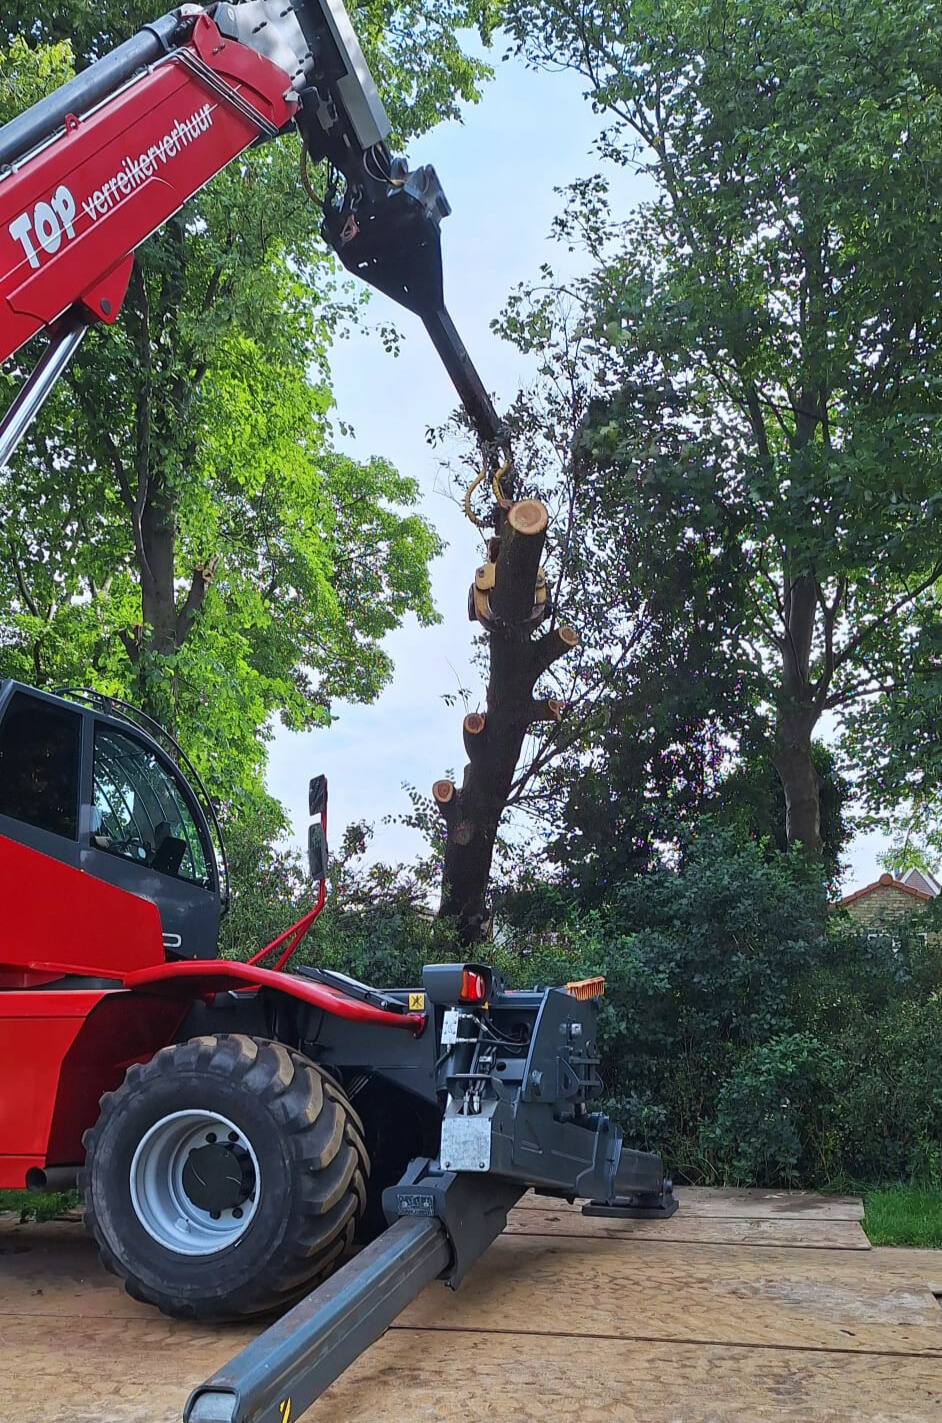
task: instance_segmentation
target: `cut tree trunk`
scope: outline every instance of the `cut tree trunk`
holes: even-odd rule
[[[535,594],[548,521],[545,507],[537,500],[523,500],[498,512],[499,544],[493,570],[493,586],[489,592],[489,673],[485,712],[467,714],[462,727],[468,761],[460,788],[448,780],[435,782],[432,795],[447,828],[440,916],[456,919],[460,941],[469,946],[486,938],[490,920],[487,895],[495,840],[527,732],[536,721],[558,720],[563,708],[558,701],[534,699],[535,685],[553,663],[578,643],[573,629],[561,627],[536,637]]]

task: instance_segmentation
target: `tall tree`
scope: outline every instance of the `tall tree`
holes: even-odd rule
[[[932,518],[939,495],[941,355],[937,311],[942,272],[942,47],[942,18],[918,0],[878,9],[860,0],[811,0],[795,8],[775,0],[633,3],[510,0],[509,21],[521,50],[537,65],[565,65],[585,76],[591,101],[611,120],[602,145],[608,156],[649,176],[656,195],[624,224],[611,221],[598,183],[577,185],[568,204],[598,263],[591,295],[596,339],[610,351],[612,381],[660,386],[671,393],[664,410],[686,403],[689,448],[722,440],[724,460],[698,474],[696,459],[687,463],[678,499],[704,479],[720,480],[723,503],[740,511],[743,549],[751,565],[753,635],[775,664],[773,756],[785,792],[788,839],[821,854],[819,780],[812,754],[813,733],[826,710],[841,716],[893,683],[901,646],[942,569]],[[626,465],[641,459],[634,431],[612,429],[614,406],[595,420],[599,443],[619,442]]]
[[[296,726],[325,719],[334,696],[370,699],[390,673],[379,639],[410,609],[424,622],[433,617],[426,569],[438,540],[407,508],[418,491],[380,460],[361,466],[330,448],[327,354],[332,334],[360,299],[334,287],[333,268],[318,237],[319,217],[299,182],[297,141],[288,137],[238,159],[139,251],[119,327],[94,334],[2,484],[5,668],[41,680],[89,681],[129,696],[169,724],[189,727],[224,786],[239,772],[258,777],[258,739],[275,708]],[[474,96],[486,69],[462,54],[454,32],[472,23],[486,34],[490,21],[487,3],[368,5],[356,17],[402,143]],[[100,56],[153,16],[146,5],[50,5],[25,0],[5,7],[2,27],[12,47],[2,99],[8,111],[21,107],[29,89],[61,82],[67,39],[80,66]]]

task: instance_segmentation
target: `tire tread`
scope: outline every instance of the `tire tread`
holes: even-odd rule
[[[83,1137],[87,1157],[78,1182],[84,1198],[86,1227],[96,1241],[104,1268],[123,1279],[128,1294],[174,1317],[207,1320],[244,1318],[286,1307],[326,1276],[351,1249],[358,1221],[364,1209],[370,1164],[363,1140],[362,1123],[337,1082],[302,1054],[282,1043],[238,1034],[203,1035],[161,1050],[145,1063],[131,1065],[120,1088],[102,1097],[98,1121]],[[130,1100],[182,1070],[204,1072],[236,1082],[263,1103],[289,1145],[294,1187],[285,1233],[278,1250],[236,1292],[203,1300],[182,1300],[169,1283],[162,1290],[144,1282],[113,1248],[98,1218],[92,1182],[96,1153],[113,1121]]]

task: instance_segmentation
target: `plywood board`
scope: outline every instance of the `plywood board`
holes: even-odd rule
[[[681,1210],[687,1215],[717,1218],[756,1219],[781,1218],[848,1220],[862,1220],[864,1213],[862,1201],[857,1197],[823,1195],[819,1193],[677,1186],[675,1191]],[[548,1204],[563,1210],[581,1211],[581,1204],[555,1200],[530,1192],[521,1199],[518,1209],[545,1208]]]
[[[791,1350],[562,1338],[548,1342],[513,1333],[427,1331],[395,1328],[367,1352],[305,1416],[312,1423],[490,1423],[496,1416],[522,1423],[691,1423],[927,1423],[942,1410],[942,1376],[936,1360]],[[222,1360],[236,1340],[217,1336],[212,1344],[155,1332],[145,1340],[116,1323],[98,1327],[57,1324],[41,1339],[24,1324],[13,1326],[0,1345],[0,1423],[42,1418],[43,1423],[179,1423],[190,1380],[203,1380]]]
[[[329,1391],[309,1415],[311,1423],[479,1423],[499,1417],[522,1423],[715,1423],[930,1423],[942,1404],[942,1379],[934,1360],[854,1358],[786,1351],[636,1345],[595,1340],[560,1340],[534,1350],[521,1335],[464,1335],[461,1350],[447,1334],[434,1343],[426,1333],[405,1338],[397,1329]]]
[[[713,1209],[683,1209],[670,1222],[621,1222],[583,1217],[577,1208],[532,1196],[514,1212],[510,1230],[494,1244],[456,1295],[434,1284],[306,1416],[311,1423],[491,1423],[497,1412],[515,1423],[928,1423],[942,1408],[942,1312],[929,1287],[942,1278],[942,1253],[928,1251],[789,1248],[799,1242],[850,1238],[860,1229],[853,1201],[779,1210],[767,1201],[778,1193],[723,1193]],[[127,1297],[119,1283],[100,1269],[94,1248],[75,1223],[19,1226],[16,1220],[0,1221],[0,1423],[178,1423],[188,1391],[227,1360],[253,1336],[252,1327],[208,1328],[166,1319]],[[705,1193],[690,1196],[694,1207],[711,1206]]]
[[[860,1197],[823,1195],[812,1192],[796,1191],[690,1187],[685,1186],[676,1188],[681,1207],[691,1214],[745,1218],[785,1217],[858,1220],[863,1218],[864,1208]]]
[[[917,1273],[907,1279],[869,1274],[866,1263],[878,1252],[759,1251],[751,1248],[637,1242],[623,1246],[604,1240],[515,1235],[497,1240],[457,1293],[438,1297],[429,1290],[403,1314],[401,1323],[424,1328],[486,1329],[498,1326],[541,1336],[590,1333],[598,1337],[697,1340],[726,1345],[767,1345],[900,1353],[928,1352],[942,1359],[942,1323],[938,1303]]]
[[[154,1423],[179,1423],[188,1392],[233,1356],[258,1331],[247,1328],[209,1328],[167,1320],[151,1309],[126,1320],[57,1318],[27,1319],[0,1323],[0,1423],[23,1423],[27,1419],[42,1419],[44,1423]]]
[[[779,1217],[768,1219],[747,1219],[699,1216],[680,1211],[667,1220],[620,1220],[603,1217],[585,1216],[574,1210],[528,1208],[514,1210],[509,1217],[506,1234],[537,1234],[622,1241],[681,1242],[693,1244],[718,1244],[853,1250],[870,1250],[870,1244],[858,1220]]]

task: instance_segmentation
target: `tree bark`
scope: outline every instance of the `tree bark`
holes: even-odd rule
[[[164,280],[152,297],[139,262],[134,264],[125,317],[138,359],[138,379],[134,415],[134,444],[127,453],[111,442],[109,452],[132,524],[141,595],[141,626],[124,640],[138,683],[136,699],[142,710],[172,731],[176,717],[177,682],[171,663],[197,622],[217,565],[215,556],[193,568],[189,588],[177,605],[176,550],[180,494],[193,454],[187,419],[205,370],[195,352],[187,349],[178,323],[183,304],[186,255],[185,227],[179,217],[167,225],[163,238],[167,256]],[[165,338],[154,343],[154,331],[161,331]]]
[[[547,669],[579,641],[571,628],[557,628],[534,639],[538,618],[537,588],[548,520],[544,505],[535,500],[524,500],[498,513],[499,542],[491,544],[491,558],[476,586],[492,582],[483,613],[489,628],[489,672],[485,713],[471,713],[464,718],[463,739],[468,758],[460,788],[449,781],[436,781],[432,796],[447,828],[440,915],[456,919],[460,941],[469,946],[485,939],[490,923],[487,892],[497,831],[509,795],[524,739],[534,722],[560,719],[563,708],[559,701],[534,699],[534,687]]]
[[[779,708],[773,761],[783,786],[786,810],[786,837],[790,845],[799,844],[816,857],[821,855],[823,848],[820,823],[820,778],[811,757],[812,732],[818,715],[801,706]]]
[[[800,844],[812,855],[820,858],[823,848],[820,826],[820,779],[812,761],[812,738],[821,711],[811,681],[810,668],[814,629],[818,606],[817,582],[808,574],[790,581],[785,602],[785,639],[783,643],[781,688],[777,709],[773,761],[783,787],[786,809],[786,835],[789,845]]]

